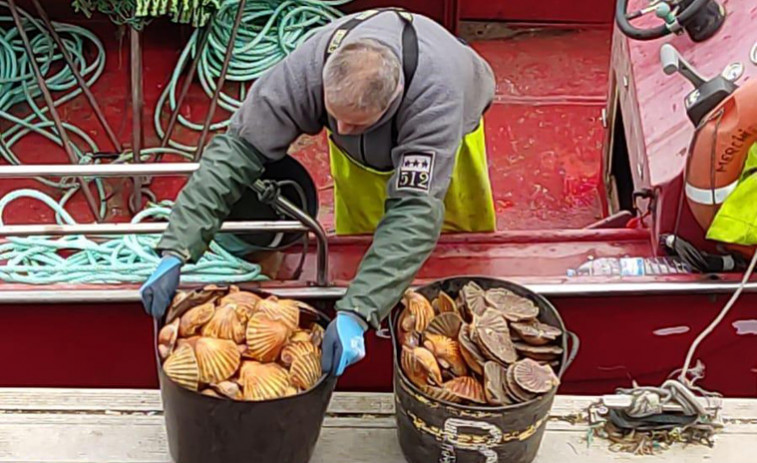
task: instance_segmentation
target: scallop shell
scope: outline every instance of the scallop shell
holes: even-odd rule
[[[501,310],[504,314],[507,320],[511,322],[521,322],[535,319],[539,314],[539,308],[529,299],[515,295],[505,298]]]
[[[213,303],[227,291],[215,285],[208,285],[200,290],[196,290],[187,292],[183,291],[178,291],[173,299],[172,303],[167,312],[166,317],[166,321],[171,321],[184,315],[190,309],[208,303]]]
[[[495,308],[499,310],[503,310],[504,306],[508,299],[513,296],[518,297],[516,294],[504,288],[492,288],[484,292],[484,297],[487,304],[491,307]]]
[[[179,336],[185,338],[197,334],[201,327],[211,319],[215,311],[215,307],[212,301],[207,303],[194,307],[181,316],[179,328]]]
[[[260,312],[254,314],[247,325],[246,338],[248,348],[245,354],[246,357],[265,362],[271,362],[276,360],[292,332],[284,322],[273,320],[264,313]]]
[[[197,335],[186,338],[180,338],[177,340],[175,348],[179,348],[185,345],[189,345],[193,350],[196,346],[197,341],[202,337],[198,335]]]
[[[550,366],[542,366],[535,361],[527,358],[517,362],[513,366],[513,378],[520,387],[529,392],[537,394],[542,394],[547,392],[559,385],[559,380]]]
[[[161,359],[164,360],[171,354],[176,344],[178,338],[179,324],[179,320],[178,318],[162,327],[158,335],[158,349]]]
[[[479,285],[474,282],[470,282],[461,289],[459,296],[466,310],[464,310],[466,316],[468,320],[474,315],[482,315],[487,307],[484,290]]]
[[[197,342],[195,350],[200,373],[200,381],[203,383],[219,383],[231,377],[239,367],[241,361],[239,352],[235,343],[230,340],[220,339],[205,337],[201,337]]]
[[[282,364],[287,367],[291,366],[295,359],[307,355],[312,354],[319,355],[319,351],[317,347],[309,341],[299,341],[291,342],[285,345],[281,352],[280,359]]]
[[[288,386],[284,393],[284,397],[288,397],[293,396],[298,394],[298,390],[294,387],[292,386]]]
[[[459,332],[458,339],[461,355],[470,369],[480,375],[484,373],[483,368],[486,360],[481,353],[477,345],[469,338],[469,331],[470,327],[467,325],[463,325]]]
[[[247,318],[250,318],[255,311],[257,303],[263,298],[253,293],[239,290],[239,288],[235,286],[231,286],[228,294],[222,297],[219,301],[219,305],[231,305],[243,312],[247,314]]]
[[[498,406],[505,405],[509,405],[513,403],[512,399],[508,396],[506,382],[506,378],[507,370],[496,362],[488,361],[484,366],[484,388],[485,396],[489,404]]]
[[[463,376],[444,383],[441,387],[462,399],[481,404],[486,404],[486,399],[483,387],[479,381],[472,377],[468,376]]]
[[[513,344],[517,351],[524,356],[539,361],[550,361],[558,359],[563,352],[561,347],[551,345],[539,346],[534,346],[521,342],[517,342]]]
[[[262,363],[251,361],[245,361],[240,370],[240,380],[242,384],[243,395],[243,399],[256,401],[273,399],[283,397],[291,386],[288,371],[276,363]]]
[[[442,385],[442,377],[440,368],[433,353],[422,347],[411,348],[402,346],[401,363],[403,370],[412,383],[419,387],[430,384],[438,385]]]
[[[226,305],[218,307],[209,322],[202,328],[201,332],[202,336],[215,338],[232,340],[238,344],[244,342],[245,338],[246,327],[244,321],[240,319],[239,315],[232,305]]]
[[[556,340],[563,333],[560,329],[550,325],[542,323],[537,320],[533,320],[529,322],[523,322],[511,323],[511,327],[513,332],[517,333],[518,337],[528,344],[536,346],[544,345]]]
[[[424,338],[424,347],[433,353],[436,357],[440,366],[451,371],[455,376],[463,376],[467,373],[467,369],[465,361],[461,355],[459,346],[457,341],[442,335],[428,333]]]
[[[266,315],[273,320],[282,322],[292,331],[296,330],[299,325],[300,309],[290,300],[284,300],[280,301],[274,298],[270,298],[259,301],[256,307],[257,311]]]
[[[240,386],[236,382],[227,380],[228,381],[223,381],[217,384],[211,384],[211,386],[216,392],[225,397],[235,400],[242,400],[242,392]]]
[[[321,346],[325,335],[325,331],[324,327],[317,323],[312,323],[310,326],[310,335],[312,343],[317,347]]]
[[[502,314],[493,309],[488,309],[485,314],[481,317],[475,328],[478,340],[478,344],[483,355],[491,360],[497,361],[508,364],[513,363],[518,359],[517,353],[509,335],[509,330]]]
[[[420,386],[422,392],[433,399],[455,403],[459,403],[463,400],[456,395],[448,390],[439,387],[427,385]]]
[[[291,364],[290,375],[291,384],[296,387],[302,390],[308,390],[316,383],[321,376],[322,372],[320,359],[318,353],[312,352],[311,353],[301,356],[295,358]]]
[[[422,334],[435,315],[434,310],[429,302],[424,296],[409,289],[404,294],[402,301],[403,305],[407,308],[409,312],[414,318],[414,330]]]
[[[534,399],[537,395],[528,391],[524,390],[518,383],[515,379],[514,373],[515,371],[515,365],[511,365],[507,368],[506,377],[506,384],[508,392],[513,399],[518,402],[526,402]]]
[[[449,313],[459,314],[457,305],[455,301],[444,291],[440,291],[437,300],[437,308],[440,314]]]
[[[162,367],[165,374],[173,381],[183,387],[195,391],[199,390],[200,374],[197,358],[192,347],[188,345],[178,347],[167,359]]]
[[[294,332],[290,338],[289,342],[306,342],[311,343],[311,335],[307,330],[299,329]]]
[[[209,388],[205,388],[207,389],[203,389],[200,393],[203,395],[212,397],[217,398],[223,398],[221,395],[214,390]]]
[[[456,313],[443,313],[433,318],[424,332],[426,334],[438,334],[456,339],[463,322],[459,315]]]

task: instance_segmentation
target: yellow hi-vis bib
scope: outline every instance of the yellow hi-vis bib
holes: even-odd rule
[[[491,186],[488,171],[483,119],[477,129],[466,135],[457,151],[451,181],[445,197],[445,216],[442,232],[490,232],[496,230],[496,217]],[[387,184],[393,172],[381,172],[359,164],[353,160],[331,141],[329,136],[330,163],[334,186],[335,229],[337,235],[369,234],[374,232],[385,211],[384,207],[387,196]]]
[[[751,147],[737,187],[723,202],[708,230],[707,238],[722,242],[747,246],[757,246],[757,143]]]

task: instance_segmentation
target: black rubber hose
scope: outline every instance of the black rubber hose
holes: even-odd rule
[[[639,29],[631,25],[629,20],[626,17],[626,12],[628,0],[617,0],[616,9],[616,22],[621,31],[630,38],[638,40],[653,40],[664,36],[670,33],[666,25],[663,25],[648,29]],[[684,24],[695,15],[698,11],[706,6],[711,0],[694,0],[691,4],[680,13],[677,18],[679,24]]]

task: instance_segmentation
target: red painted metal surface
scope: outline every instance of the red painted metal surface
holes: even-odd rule
[[[4,333],[0,340],[0,347],[6,360],[0,372],[0,386],[157,387],[154,353],[151,346],[152,324],[136,305],[46,305],[42,306],[5,306],[0,309]],[[581,351],[564,379],[560,392],[587,394],[611,393],[615,387],[630,385],[632,379],[642,384],[659,384],[670,373],[682,365],[686,349],[697,333],[707,325],[725,303],[725,297],[692,296],[662,297],[639,296],[622,298],[553,298],[569,329],[581,338]],[[752,353],[757,349],[757,295],[747,295],[713,335],[703,343],[696,357],[705,363],[707,376],[700,385],[733,396],[752,396],[757,394],[757,361]],[[339,385],[342,390],[391,391],[391,343],[370,333],[366,344],[368,358],[347,370]]]
[[[613,17],[615,0],[585,0],[573,2],[561,0],[544,0],[537,2],[526,0],[493,1],[473,0],[461,1],[460,12],[461,18],[465,20],[495,20],[541,22],[578,23],[599,23],[606,24],[611,22]]]

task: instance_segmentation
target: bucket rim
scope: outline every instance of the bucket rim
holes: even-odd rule
[[[414,393],[420,395],[427,401],[462,411],[473,411],[485,413],[494,413],[517,410],[534,405],[543,400],[553,400],[557,388],[528,401],[500,406],[464,405],[430,397],[421,390],[407,378],[399,363],[396,330],[395,326],[401,307],[398,303],[392,310],[389,320],[389,325],[392,341],[394,374],[398,376],[400,383]],[[413,289],[419,292],[434,286],[454,281],[477,282],[484,280],[499,285],[508,289],[515,289],[516,294],[534,299],[540,309],[544,308],[551,311],[556,318],[563,333],[561,345],[563,352],[560,362],[560,371],[556,374],[560,379],[569,365],[569,352],[567,343],[570,336],[558,311],[545,297],[517,283],[507,280],[489,276],[473,275],[469,276],[464,275],[434,280],[418,286]]]
[[[169,311],[167,310],[165,315],[159,319],[153,317],[153,347],[159,377],[164,379],[180,389],[196,396],[201,400],[226,400],[234,402],[243,406],[265,403],[272,403],[284,400],[304,397],[313,393],[320,388],[322,384],[329,381],[333,377],[324,371],[315,384],[305,391],[291,396],[281,397],[257,401],[236,400],[223,397],[215,397],[204,395],[199,392],[183,388],[164,373],[162,366],[164,360],[160,358],[158,347],[158,335],[161,328],[165,325],[166,317]],[[325,313],[307,304],[307,307],[297,306],[301,313],[306,313],[315,316],[316,322],[325,329],[332,319]],[[257,289],[240,289],[240,291],[249,292],[265,298],[274,295],[265,291]],[[232,285],[211,285],[214,291],[225,291],[227,295]],[[202,292],[205,288],[200,288],[190,292]],[[176,313],[174,318],[179,317],[184,313]],[[332,390],[335,386],[335,380],[332,385]]]

